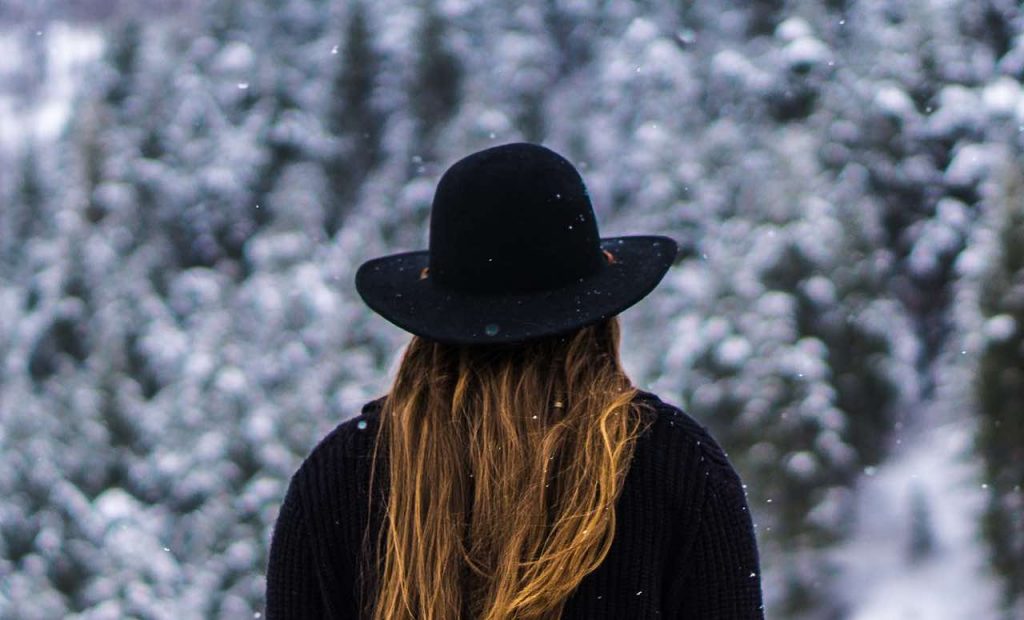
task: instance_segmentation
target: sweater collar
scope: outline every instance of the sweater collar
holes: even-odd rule
[[[362,406],[361,413],[365,414],[378,411],[382,405],[387,396],[387,393],[366,403]],[[641,400],[649,400],[660,401],[660,398],[654,393],[638,388],[637,391],[636,399]]]

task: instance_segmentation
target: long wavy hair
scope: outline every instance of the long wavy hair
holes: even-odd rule
[[[371,472],[376,471],[379,449],[387,452],[387,491],[379,494],[386,506],[376,543],[374,591],[363,603],[363,613],[376,620],[450,620],[454,618],[543,620],[560,618],[565,602],[584,577],[599,566],[610,549],[615,530],[615,504],[630,464],[637,438],[653,421],[623,369],[619,357],[620,324],[615,316],[565,335],[512,345],[449,345],[413,336],[405,350],[391,390],[382,403]]]

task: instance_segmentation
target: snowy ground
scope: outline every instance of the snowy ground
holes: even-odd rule
[[[4,86],[17,73],[33,70],[24,64],[28,61],[18,41],[19,32],[10,30],[0,31],[0,151],[13,152],[27,139],[51,140],[57,137],[69,115],[73,91],[78,80],[77,75],[78,70],[101,53],[103,44],[102,36],[95,28],[76,26],[60,22],[55,22],[48,25],[45,31],[29,34],[45,38],[47,72],[38,101],[26,102],[22,93],[15,92]]]
[[[836,551],[837,560],[844,569],[843,589],[851,600],[857,603],[849,620],[962,620],[966,618],[996,618],[997,587],[983,554],[984,547],[977,542],[976,515],[982,507],[984,495],[977,466],[967,455],[974,428],[969,418],[935,421],[935,417],[927,413],[905,430],[893,458],[875,470],[868,470],[859,487],[857,531],[849,543]],[[935,553],[915,565],[908,561],[912,515],[912,489],[919,484],[927,505],[935,541]]]

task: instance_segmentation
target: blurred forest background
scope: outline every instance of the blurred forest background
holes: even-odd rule
[[[271,530],[290,475],[319,438],[383,391],[408,335],[370,312],[354,291],[354,269],[370,256],[426,248],[430,200],[441,171],[468,152],[514,140],[540,141],[571,158],[587,182],[604,236],[660,232],[696,248],[645,301],[623,314],[625,363],[636,383],[683,407],[717,436],[745,480],[761,548],[768,617],[801,619],[1024,618],[1024,96],[1024,14],[1013,0],[337,0],[88,1],[6,0],[0,4],[0,571],[0,618],[259,618]]]

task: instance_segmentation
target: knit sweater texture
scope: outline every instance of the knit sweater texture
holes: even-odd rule
[[[755,620],[764,618],[758,547],[742,481],[719,444],[704,427],[679,408],[642,389],[636,398],[648,401],[657,413],[654,423],[639,437],[623,490],[616,503],[616,528],[610,551],[596,570],[587,574],[566,603],[562,619],[626,619]],[[266,579],[266,616],[269,620],[360,619],[359,601],[370,558],[368,549],[362,546],[364,529],[368,527],[371,542],[380,531],[384,486],[377,488],[384,471],[378,454],[373,515],[367,509],[371,455],[383,396],[363,405],[361,414],[340,424],[320,441],[291,478],[272,535]]]

